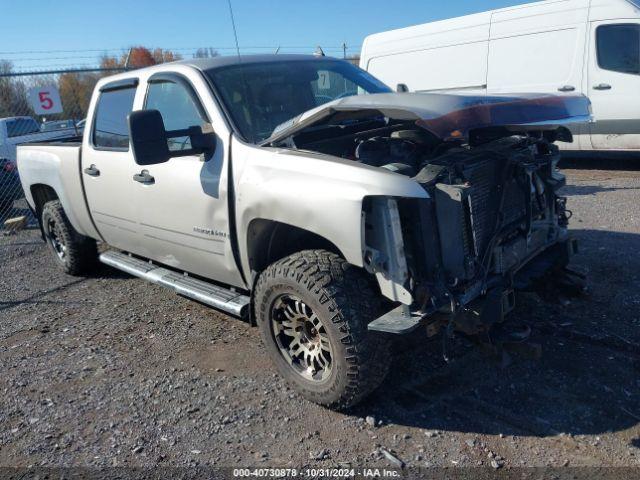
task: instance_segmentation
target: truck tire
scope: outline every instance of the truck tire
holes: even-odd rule
[[[67,274],[80,275],[94,269],[97,263],[97,248],[95,240],[78,233],[70,223],[59,200],[47,202],[42,209],[41,222],[45,240],[51,249],[57,262]]]
[[[385,378],[390,364],[389,341],[386,336],[368,331],[367,326],[375,317],[379,309],[378,297],[374,293],[369,279],[364,272],[333,253],[322,250],[308,250],[291,255],[269,266],[258,278],[254,296],[254,311],[265,347],[280,374],[306,398],[316,403],[335,409],[345,409],[357,403],[377,388]]]

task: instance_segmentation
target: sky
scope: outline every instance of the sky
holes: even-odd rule
[[[0,59],[12,60],[15,70],[34,70],[78,67],[95,65],[101,54],[119,54],[137,45],[170,49],[188,58],[199,48],[214,48],[221,54],[235,54],[235,43],[227,0],[111,0],[107,1],[85,0],[0,0],[2,19],[0,31]],[[279,45],[283,53],[312,53],[317,45],[321,45],[328,55],[341,56],[343,42],[347,45],[349,54],[358,53],[363,40],[368,34],[522,3],[526,0],[351,0],[231,0],[242,53],[273,53]]]

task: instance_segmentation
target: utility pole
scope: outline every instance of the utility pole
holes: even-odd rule
[[[126,69],[130,68],[129,67],[129,63],[131,55],[133,48],[134,47],[131,47],[128,52],[125,60],[124,67]]]
[[[347,47],[346,42],[343,42],[342,49],[343,47],[343,59],[346,59],[347,55]]]

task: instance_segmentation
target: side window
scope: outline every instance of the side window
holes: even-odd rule
[[[136,88],[123,88],[121,89],[104,91],[100,95],[97,106],[93,130],[93,145],[98,148],[106,148],[126,151],[129,147],[129,137],[127,121],[127,116],[132,110]]]
[[[167,131],[184,130],[196,126],[200,126],[208,121],[194,93],[189,90],[187,86],[176,82],[161,80],[163,81],[153,81],[149,84],[145,108],[158,110],[161,114]],[[175,137],[168,140],[170,150],[174,151],[191,149],[190,137]]]
[[[640,74],[640,25],[607,25],[598,27],[597,32],[597,52],[598,64],[600,68],[623,73]]]

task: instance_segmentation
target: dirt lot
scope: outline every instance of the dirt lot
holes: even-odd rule
[[[451,346],[452,363],[442,361],[440,339],[429,340],[422,331],[397,341],[391,376],[369,401],[346,413],[335,413],[302,400],[276,376],[259,341],[258,332],[242,322],[105,267],[91,278],[81,279],[59,274],[35,230],[0,238],[0,466],[149,466],[153,465],[274,466],[392,466],[380,448],[386,449],[411,467],[426,466],[543,466],[640,466],[640,170],[597,170],[592,163],[589,170],[569,169],[569,207],[573,212],[572,227],[583,248],[574,265],[589,274],[589,295],[565,305],[546,304],[531,295],[519,297],[515,317],[533,326],[533,339],[544,347],[540,361],[514,356],[506,367],[459,340]]]

